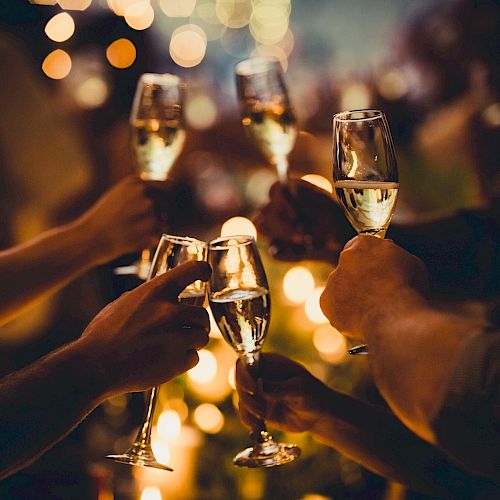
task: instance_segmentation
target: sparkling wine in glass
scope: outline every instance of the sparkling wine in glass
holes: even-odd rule
[[[186,136],[183,112],[183,103],[185,86],[177,75],[169,74],[163,74],[145,73],[139,78],[129,119],[131,130],[132,144],[135,155],[138,176],[145,180],[154,180],[161,181],[166,180],[173,165],[182,150]],[[140,260],[135,264],[136,274],[143,279],[147,277],[154,249],[147,248],[142,250]],[[117,274],[128,274],[128,268],[118,268]]]
[[[270,294],[264,269],[253,236],[229,236],[210,241],[208,251],[208,261],[212,268],[212,274],[208,284],[208,297],[211,310],[224,338],[248,367],[253,376],[258,377],[259,354],[267,334],[270,318]],[[295,445],[274,442],[262,419],[250,434],[253,445],[236,455],[233,460],[235,465],[250,467],[272,467],[290,462],[299,456],[301,450]]]
[[[153,259],[148,280],[190,260],[197,260],[206,261],[207,255],[207,246],[205,242],[193,238],[164,234],[160,240]],[[154,412],[159,391],[159,387],[155,387],[148,391],[146,409],[143,422],[130,449],[123,454],[117,455],[109,455],[105,458],[131,465],[141,465],[171,471],[171,468],[158,462],[154,455],[151,444],[151,435]],[[179,301],[187,304],[200,306],[204,304],[206,293],[206,284],[200,280],[196,280],[185,288],[179,295]]]
[[[288,177],[288,155],[294,146],[297,134],[297,122],[290,102],[281,63],[277,60],[271,58],[257,57],[244,60],[237,64],[235,69],[237,89],[242,123],[249,135],[266,158],[275,166],[280,182],[286,184]]]
[[[359,234],[369,234],[380,238],[384,238],[395,209],[399,187],[398,172],[393,143],[388,123],[384,113],[379,110],[364,109],[337,113],[333,119],[333,176],[336,195],[350,223]],[[360,345],[349,350],[349,354],[361,354],[367,352],[367,345]]]

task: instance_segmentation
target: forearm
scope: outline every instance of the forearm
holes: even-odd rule
[[[52,353],[22,370],[11,374],[0,381],[0,450],[0,479],[26,466],[64,437],[94,408],[104,399],[105,393],[102,380],[97,371],[86,361],[87,356],[77,341]]]
[[[471,488],[470,477],[452,463],[438,450],[414,434],[387,410],[363,402],[342,394],[331,391],[329,396],[323,397],[324,407],[320,416],[311,430],[316,439],[337,450],[375,473],[403,484],[415,490],[441,498],[454,498],[464,488]]]
[[[98,249],[94,247],[91,236],[84,224],[78,221],[50,230],[30,241],[0,252],[0,311],[0,324],[4,323],[19,314],[24,308],[44,295],[55,291],[63,286],[72,279],[94,266],[97,261]]]
[[[434,309],[421,298],[411,298],[413,292],[401,292],[400,299],[384,311],[379,310],[367,316],[363,329],[369,346],[372,371],[376,385],[393,411],[406,425],[423,438],[431,442],[435,442],[435,437],[430,427],[430,420],[446,387],[464,343],[478,332],[482,326],[477,321]]]

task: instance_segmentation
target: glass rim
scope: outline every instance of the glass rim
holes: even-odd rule
[[[140,77],[140,81],[146,85],[150,85],[152,86],[156,85],[161,86],[167,85],[172,86],[177,85],[181,85],[182,81],[179,76],[171,73],[143,73]]]
[[[357,122],[368,121],[381,118],[385,120],[385,115],[382,110],[366,108],[367,109],[359,109],[344,111],[337,113],[333,116],[333,121],[342,122]],[[349,115],[360,114],[368,114],[369,113],[372,115],[368,116],[352,117]]]
[[[254,237],[250,235],[232,235],[230,236],[222,236],[212,240],[208,244],[209,250],[226,250],[233,247],[240,247],[248,245],[253,243],[256,241]],[[232,240],[236,240],[237,244],[235,245],[223,244],[223,242],[228,242]]]
[[[209,245],[205,242],[189,236],[185,236],[173,235],[164,233],[161,237],[159,244],[163,241],[168,241],[173,243],[182,245],[187,246],[194,245],[202,247],[206,247]]]
[[[239,76],[250,76],[252,75],[266,72],[270,66],[278,64],[281,69],[281,64],[280,60],[272,57],[266,56],[258,56],[245,59],[236,64],[235,69],[235,73]]]

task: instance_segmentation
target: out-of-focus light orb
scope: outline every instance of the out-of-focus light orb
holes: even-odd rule
[[[62,9],[67,10],[74,10],[83,11],[87,9],[91,4],[93,0],[59,0],[59,5]]]
[[[73,19],[70,14],[64,12],[55,15],[48,21],[45,27],[45,32],[48,38],[56,42],[63,42],[67,40],[74,34],[75,28],[75,24]]]
[[[303,496],[302,496],[300,500],[332,500],[331,497],[324,496],[319,494],[309,493],[311,494],[306,494]]]
[[[245,192],[248,199],[255,205],[263,205],[269,201],[269,190],[276,180],[276,174],[270,169],[266,168],[257,170],[249,176],[245,188]]]
[[[224,26],[235,29],[244,27],[249,23],[252,12],[252,4],[247,0],[217,0],[215,9],[217,17]]]
[[[197,365],[188,371],[188,377],[194,382],[200,384],[208,384],[212,382],[216,375],[217,371],[217,362],[215,357],[211,351],[203,349],[198,352],[199,357],[199,361]]]
[[[486,125],[493,128],[500,126],[500,103],[497,102],[489,105],[484,110],[482,114],[482,118]]]
[[[109,95],[108,83],[100,77],[96,76],[92,76],[79,83],[74,90],[74,98],[79,107],[83,109],[95,109],[103,105],[106,101]]]
[[[161,9],[167,16],[172,17],[187,17],[191,16],[195,8],[196,4],[196,0],[160,0],[159,3]]]
[[[371,100],[371,95],[369,90],[367,86],[362,83],[351,83],[344,88],[341,93],[340,106],[341,109],[360,109],[369,108]]]
[[[311,273],[308,269],[302,266],[295,266],[288,270],[283,279],[283,291],[288,300],[297,304],[304,303],[312,292],[313,293],[315,284],[313,275]]]
[[[71,71],[72,63],[71,58],[68,53],[60,49],[57,49],[47,55],[42,64],[42,69],[45,74],[50,78],[55,79],[62,79],[66,77]]]
[[[236,216],[229,219],[222,225],[220,235],[221,236],[225,237],[237,235],[246,235],[253,236],[256,240],[257,236],[257,231],[255,226],[249,219],[240,216]]]
[[[236,389],[235,369],[235,365],[231,366],[228,372],[228,382],[230,386],[232,389]]]
[[[279,60],[284,72],[288,69],[288,59],[286,54],[280,46],[276,45],[264,45],[258,44],[251,54],[252,57],[268,57],[273,58]]]
[[[154,18],[154,10],[149,1],[145,0],[143,1],[134,3],[126,8],[124,14],[124,18],[127,24],[132,28],[136,30],[144,30],[150,27],[153,22]]]
[[[174,62],[180,66],[188,68],[198,65],[203,59],[205,55],[207,46],[207,38],[203,30],[198,26],[194,24],[188,24],[178,28],[173,32],[170,43],[169,51]]]
[[[313,339],[313,343],[322,358],[326,361],[333,363],[341,361],[346,354],[347,343],[343,335],[330,325],[325,324],[317,328],[314,332]]]
[[[408,90],[408,83],[403,74],[399,71],[395,70],[388,71],[379,77],[376,83],[380,95],[386,99],[391,100],[395,100],[400,98],[406,94]]]
[[[289,20],[290,6],[289,2],[261,2],[255,5],[253,11],[250,22],[250,31],[255,40],[262,44],[269,45],[276,44],[284,38],[288,30],[289,24]]]
[[[207,433],[214,434],[219,433],[224,424],[224,417],[221,411],[214,405],[210,403],[203,403],[196,408],[194,412],[194,418],[195,422],[200,429]]]
[[[216,123],[218,116],[217,106],[213,100],[208,95],[196,95],[188,99],[185,108],[185,116],[189,125],[194,128],[200,130],[205,130],[211,127]]]
[[[134,62],[136,58],[136,49],[133,43],[129,40],[125,38],[121,38],[116,40],[109,45],[106,50],[106,57],[111,65],[117,68],[122,69],[130,67]]]
[[[162,495],[160,489],[156,486],[146,486],[142,491],[141,495],[140,500],[162,500]]]
[[[328,320],[321,310],[319,300],[320,296],[324,289],[324,287],[316,287],[313,291],[308,297],[305,303],[305,313],[308,319],[312,322],[318,324],[328,323]]]
[[[303,176],[302,175],[301,179],[329,192],[329,193],[333,193],[333,189],[332,185],[329,180],[322,176],[317,174],[307,174]]]
[[[157,426],[157,431],[160,436],[167,439],[174,439],[179,437],[181,430],[181,419],[179,414],[176,410],[168,409],[163,411],[160,415],[158,419]]]
[[[116,15],[120,16],[124,16],[127,8],[136,3],[142,3],[146,0],[107,0],[108,6]]]

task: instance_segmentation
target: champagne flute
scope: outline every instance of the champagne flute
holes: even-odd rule
[[[184,84],[178,76],[171,74],[164,74],[144,73],[138,80],[133,103],[129,120],[131,128],[132,142],[136,160],[138,174],[141,179],[163,181],[167,179],[172,166],[182,150],[186,136],[183,113]],[[151,260],[152,251],[149,247],[141,251],[141,257],[135,265],[137,274],[142,280],[147,277]],[[117,273],[129,274],[129,267],[118,268]]]
[[[277,59],[257,57],[244,60],[237,64],[235,69],[237,90],[240,104],[242,123],[249,134],[265,157],[275,166],[280,182],[286,184],[288,177],[288,156],[295,143],[297,132],[296,119],[290,101],[281,64]]]
[[[200,260],[205,261],[207,256],[207,246],[205,242],[192,238],[164,234],[161,238],[155,253],[150,270],[148,280],[190,260]],[[151,434],[154,412],[158,395],[159,387],[155,387],[149,390],[144,420],[130,449],[123,454],[117,455],[109,455],[105,458],[131,465],[141,465],[171,471],[173,469],[157,461],[154,455],[151,444]],[[185,288],[179,296],[179,301],[191,305],[202,306],[205,300],[206,292],[206,285],[203,281],[197,280]]]
[[[333,171],[334,185],[337,197],[350,223],[360,235],[366,234],[384,238],[396,206],[399,186],[397,166],[393,143],[388,123],[384,113],[380,110],[363,109],[337,113],[333,119]],[[360,345],[349,350],[349,354],[367,354],[367,345]]]
[[[241,359],[248,367],[253,376],[258,377],[259,354],[268,331],[270,316],[270,296],[265,273],[253,236],[229,236],[210,241],[208,251],[208,261],[212,268],[212,274],[208,284],[208,299],[214,317],[227,343],[231,345]],[[300,448],[295,445],[275,442],[269,433],[264,422],[260,420],[250,434],[253,445],[235,456],[233,462],[236,466],[257,467],[271,467],[291,462],[299,456]]]

